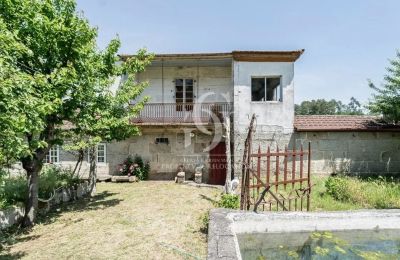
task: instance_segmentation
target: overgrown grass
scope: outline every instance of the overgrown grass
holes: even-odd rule
[[[318,176],[313,178],[313,183],[311,205],[311,209],[314,211],[320,211],[324,210],[329,211],[342,210],[369,209],[374,208],[379,209],[400,208],[400,183],[397,179],[380,177],[374,178],[365,178],[365,179],[354,177],[343,176],[327,177]]]
[[[382,177],[363,179],[351,177],[342,176],[338,177],[329,177],[325,183],[327,193],[335,199],[339,201],[348,202],[358,205],[364,208],[375,208],[379,209],[396,208],[400,208],[400,185],[399,181],[392,178],[386,178]]]

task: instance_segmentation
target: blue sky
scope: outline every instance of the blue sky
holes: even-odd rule
[[[332,1],[310,0],[262,0],[258,1],[214,0],[188,1],[169,0],[148,0],[144,1],[124,0],[78,0],[78,9],[83,11],[91,24],[99,28],[98,46],[103,49],[111,39],[118,35],[123,43],[120,53],[133,53],[141,47],[146,47],[149,51],[157,53],[214,52],[229,52],[233,50],[289,50],[306,49],[305,53],[295,65],[295,101],[323,98],[328,99],[334,98],[347,102],[352,95],[364,103],[371,97],[371,91],[368,87],[367,79],[371,79],[379,85],[386,72],[385,68],[389,65],[388,58],[394,58],[396,49],[400,49],[400,0],[340,0]]]

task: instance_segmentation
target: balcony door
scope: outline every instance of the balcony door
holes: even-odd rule
[[[179,79],[175,79],[175,91],[176,107],[176,111],[192,111],[193,109],[194,97],[194,80],[190,78],[183,79],[181,78]]]

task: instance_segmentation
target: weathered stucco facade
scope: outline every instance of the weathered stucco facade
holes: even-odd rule
[[[276,149],[278,144],[282,149],[285,145],[289,145],[293,134],[294,110],[294,62],[252,62],[234,61],[233,65],[234,77],[234,141],[235,175],[239,176],[241,169],[244,144],[248,131],[248,129],[252,115],[256,115],[255,131],[253,135],[253,149],[255,152],[259,144],[263,147],[270,145],[272,149]],[[252,101],[251,84],[252,77],[273,77],[278,75],[281,79],[282,100],[278,101]]]

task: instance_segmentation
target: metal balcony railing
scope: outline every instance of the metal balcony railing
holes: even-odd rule
[[[132,123],[145,124],[155,124],[159,123],[161,124],[200,123],[216,123],[223,122],[224,118],[229,116],[232,107],[232,103],[159,103],[149,103],[144,105],[143,109],[138,116],[132,119]]]

